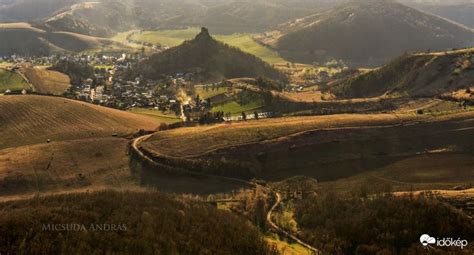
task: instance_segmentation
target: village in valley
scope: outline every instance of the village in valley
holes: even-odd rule
[[[202,84],[196,84],[192,73],[177,72],[159,80],[146,79],[140,76],[133,79],[128,79],[123,74],[130,70],[133,66],[147,58],[144,52],[136,53],[117,53],[109,55],[100,54],[56,55],[37,57],[22,57],[16,55],[1,57],[0,61],[8,66],[10,71],[21,73],[21,67],[28,66],[34,68],[49,69],[58,62],[73,63],[84,68],[89,67],[92,71],[89,76],[82,77],[78,80],[72,80],[70,86],[62,96],[111,108],[128,111],[136,109],[144,109],[177,117],[183,120],[206,122],[235,121],[269,118],[275,116],[275,112],[262,111],[262,109],[248,109],[244,107],[242,111],[224,112],[220,108],[216,110],[210,97],[202,97],[198,91],[218,95],[217,91],[232,92],[235,88],[247,90],[255,88],[253,79],[222,80],[218,82]],[[319,84],[330,81],[333,75],[325,70],[316,71],[287,63],[284,67],[287,75],[295,75],[294,83],[280,85],[285,94],[295,95],[310,92]],[[33,90],[8,90],[3,94],[25,94],[34,93]],[[149,48],[154,45],[144,45]],[[344,70],[338,66],[339,70]]]
[[[19,72],[21,66],[27,65],[36,68],[44,68],[49,67],[59,61],[65,61],[93,67],[93,76],[82,79],[80,82],[72,83],[68,90],[63,95],[68,98],[83,101],[99,105],[122,110],[131,110],[135,108],[141,108],[150,109],[162,112],[171,113],[177,116],[184,116],[186,112],[190,113],[203,111],[208,112],[211,108],[209,100],[200,100],[189,96],[184,93],[182,88],[191,87],[190,74],[180,73],[157,81],[138,77],[129,81],[119,76],[134,65],[145,58],[142,54],[124,54],[118,56],[92,55],[88,55],[36,57],[20,57],[15,55],[1,58],[2,62],[8,64],[10,71]],[[27,94],[33,92],[23,89],[21,90],[7,90],[3,94]],[[217,89],[220,83],[206,84],[212,89]]]

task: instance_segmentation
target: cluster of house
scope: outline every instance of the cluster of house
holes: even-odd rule
[[[128,37],[127,42],[130,44],[141,45],[144,47],[150,48],[156,51],[163,51],[169,49],[169,47],[168,46],[164,46],[159,44],[153,44],[153,43],[137,41],[129,38]]]
[[[145,57],[139,53],[118,53],[109,55],[99,54],[92,54],[61,55],[39,56],[23,56],[14,54],[7,56],[0,56],[0,62],[6,62],[10,63],[19,64],[25,63],[32,64],[38,66],[49,66],[58,61],[59,60],[67,60],[73,62],[87,63],[92,66],[114,67],[117,68],[128,68],[131,64],[141,60]]]
[[[50,65],[58,58],[55,56],[33,57],[27,57],[14,54],[13,55],[7,56],[0,56],[0,62],[6,62],[15,64],[19,64],[30,63],[35,65],[44,66]]]
[[[77,99],[113,108],[124,110],[128,110],[132,108],[153,108],[165,111],[180,111],[180,102],[176,97],[169,95],[159,95],[156,91],[157,82],[149,80],[143,80],[137,77],[135,80],[129,81],[124,81],[120,79],[108,79],[105,85],[94,85],[92,79],[88,79],[83,85],[75,87],[73,95]]]

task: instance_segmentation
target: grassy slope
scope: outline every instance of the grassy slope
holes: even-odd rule
[[[0,69],[0,93],[2,93],[9,89],[14,90],[29,89],[29,85],[28,84],[20,75],[6,70]]]
[[[155,119],[148,117],[57,97],[35,96],[1,96],[0,101],[0,139],[0,200],[22,198],[27,198],[38,192],[46,194],[60,192],[70,192],[82,189],[94,190],[106,188],[138,189],[139,176],[134,176],[129,168],[128,139],[113,137],[114,134],[125,135],[137,132],[139,129],[154,130],[159,124]],[[46,143],[48,139],[52,139],[50,143]]]
[[[213,126],[193,127],[167,131],[158,133],[143,146],[148,149],[156,153],[174,157],[190,157],[203,154],[217,149],[241,144],[245,144],[270,139],[274,139],[313,129],[335,127],[370,125],[395,124],[399,123],[401,119],[415,119],[415,116],[404,115],[396,116],[398,115],[381,114],[379,115],[339,115],[308,117],[302,117],[271,119],[266,119],[257,121],[241,122],[230,125],[224,124]],[[190,145],[194,146],[182,146],[185,144]]]
[[[360,184],[367,180],[379,180],[390,179],[389,183],[408,182],[402,188],[444,187],[461,183],[474,177],[472,166],[474,148],[472,142],[465,138],[473,135],[472,123],[474,112],[434,117],[403,115],[338,115],[300,118],[272,119],[206,127],[201,127],[167,131],[158,133],[143,145],[145,149],[168,160],[169,164],[190,167],[194,170],[245,178],[255,177],[267,180],[280,180],[296,175],[306,175],[322,181],[330,181],[348,177],[367,172],[376,171],[381,173],[380,178],[363,176],[351,182]],[[346,182],[337,187],[349,186],[350,182]],[[404,124],[398,125],[403,118]]]
[[[174,123],[182,121],[181,119],[174,114],[166,114],[158,110],[141,108],[133,108],[130,112],[137,114],[146,116],[150,117],[154,119],[159,123],[171,124]]]
[[[99,137],[110,136],[115,133],[122,134],[128,134],[133,133],[141,129],[153,130],[157,127],[157,123],[150,118],[129,113],[62,98],[38,96],[4,96],[0,98],[0,106],[1,110],[0,115],[0,137],[2,137],[0,144],[0,149],[9,147],[40,143],[44,143],[48,139],[55,141],[94,137]]]
[[[374,171],[365,172],[354,176],[333,181],[321,183],[321,189],[340,193],[349,192],[369,184],[379,188],[390,187],[394,191],[424,190],[435,189],[449,189],[455,186],[465,184],[474,178],[474,173],[472,167],[474,163],[474,158],[472,155],[460,153],[433,153],[429,154],[412,156],[395,162],[379,168]]]
[[[35,92],[42,94],[61,95],[66,92],[70,85],[70,78],[66,75],[59,72],[46,70],[37,68],[28,68],[23,72],[27,78],[32,84]]]
[[[281,58],[277,52],[261,45],[254,41],[250,35],[244,34],[234,34],[232,35],[219,35],[215,36],[216,39],[223,42],[240,49],[245,52],[252,54],[271,64],[282,63],[287,62]],[[149,42],[156,44],[166,45],[172,47],[177,46],[185,41],[194,38],[199,32],[199,28],[190,28],[183,30],[174,30],[152,31],[147,31],[135,34],[130,38],[137,41]],[[124,38],[123,34],[114,38],[119,40]]]
[[[123,188],[137,186],[128,166],[129,160],[127,153],[128,140],[119,138],[107,137],[63,141],[24,146],[0,150],[0,198],[12,196],[25,195],[38,192],[63,192],[86,188],[92,190],[103,188]]]
[[[209,86],[207,90],[202,86],[196,86],[195,88],[196,94],[200,96],[200,98],[205,99],[210,99],[213,107],[212,110],[214,112],[223,111],[225,114],[230,113],[233,115],[239,114],[239,115],[243,112],[252,113],[256,110],[260,110],[264,105],[263,100],[257,96],[253,95],[242,95],[243,91],[240,89],[231,89],[227,87],[218,87],[212,90],[212,86]],[[242,102],[237,98],[243,98],[247,101]]]
[[[423,54],[405,55],[393,60],[392,62],[385,66],[345,81],[331,88],[331,91],[339,97],[343,98],[372,97],[384,95],[384,94],[396,96],[435,96],[447,92],[452,92],[459,89],[471,87],[474,80],[474,49],[467,49],[445,53],[441,52]]]
[[[258,110],[262,108],[263,106],[260,102],[256,102],[256,101],[246,104],[242,105],[235,101],[232,101],[212,107],[212,111],[216,112],[221,111],[225,113],[230,113],[234,115],[237,114],[241,114],[242,112],[246,112]]]

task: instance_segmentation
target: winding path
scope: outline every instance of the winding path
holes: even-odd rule
[[[275,195],[276,199],[275,203],[268,212],[266,221],[272,228],[288,238],[299,244],[309,250],[314,254],[321,254],[321,252],[317,249],[310,245],[306,243],[297,237],[278,226],[272,219],[272,215],[275,210],[281,203],[281,196],[278,192],[274,191],[273,191]]]
[[[311,251],[314,254],[321,254],[321,252],[292,234],[284,230],[275,223],[272,219],[272,215],[276,209],[281,203],[281,195],[276,191],[270,189],[271,192],[274,193],[276,199],[275,202],[267,214],[266,220],[269,226],[278,233],[299,244]],[[132,149],[142,158],[147,161],[153,164],[157,164],[153,159],[148,156],[141,150],[140,143],[150,138],[154,134],[148,134],[134,139],[131,145]],[[222,180],[241,182],[241,183],[252,186],[256,188],[261,187],[259,184],[241,179],[229,177],[219,176],[207,174],[201,174],[208,177],[223,179]]]

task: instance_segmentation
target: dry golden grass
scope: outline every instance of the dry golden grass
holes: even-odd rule
[[[413,194],[411,195],[417,196],[421,195],[421,194],[429,192],[441,197],[448,198],[464,198],[469,197],[474,198],[474,187],[473,189],[459,190],[436,190],[438,189],[423,190],[412,192],[395,192],[394,194],[399,196],[408,195]]]
[[[289,101],[298,102],[318,102],[322,101],[323,95],[324,94],[320,91],[304,91],[306,92],[293,93],[289,92],[279,93],[278,95],[285,99]]]
[[[133,178],[128,165],[127,145],[129,141],[125,139],[109,137],[111,138],[96,138],[55,142],[47,144],[30,145],[0,150],[0,196],[7,196],[46,192],[75,190],[86,187],[91,190],[98,188],[114,187],[116,188],[137,186]]]
[[[36,68],[26,68],[23,72],[26,77],[33,87],[35,92],[42,94],[61,95],[65,93],[70,86],[70,78],[66,75],[62,73],[54,71],[50,71],[42,69]]]
[[[374,171],[366,172],[350,177],[328,182],[320,183],[321,188],[331,190],[338,192],[348,192],[364,185],[374,186],[391,186],[393,191],[399,192],[437,189],[448,189],[458,185],[468,184],[474,180],[474,157],[469,154],[453,152],[445,152],[441,153],[430,153],[403,158],[373,170]]]
[[[427,119],[427,117],[410,115],[380,114],[344,114],[340,115],[282,118],[274,119],[268,119],[210,126],[203,126],[179,129],[156,133],[153,137],[144,143],[143,147],[153,153],[160,155],[171,157],[196,157],[222,148],[242,145],[280,138],[316,129],[337,129],[351,127],[371,127],[391,125],[398,125],[404,122]]]
[[[430,153],[409,158],[398,161],[383,168],[381,173],[374,173],[374,176],[400,183],[409,183],[413,184],[428,183],[458,183],[467,180],[474,180],[474,157],[465,154],[447,153],[442,152],[438,153]]]
[[[156,121],[151,118],[130,113],[93,105],[86,103],[62,98],[41,96],[2,96],[0,99],[0,149],[5,148],[32,144],[45,143],[49,139],[53,141],[74,140],[83,138],[100,137],[110,137],[114,134],[125,135],[137,132],[139,129],[152,130],[156,129],[157,125]]]

